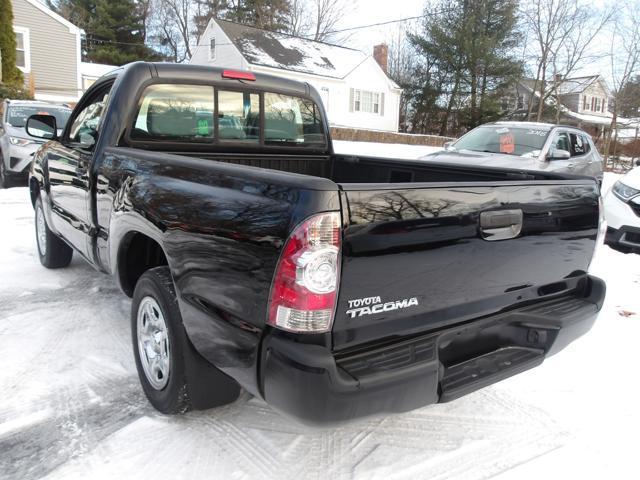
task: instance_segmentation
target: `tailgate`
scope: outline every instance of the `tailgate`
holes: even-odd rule
[[[446,185],[440,184],[414,184],[409,187],[345,184],[341,185],[343,210],[346,226],[344,230],[340,288],[333,329],[333,349],[341,350],[369,342],[407,336],[493,313],[527,301],[573,289],[586,274],[595,247],[599,216],[599,194],[595,182],[588,180],[553,180],[545,181],[491,182]]]

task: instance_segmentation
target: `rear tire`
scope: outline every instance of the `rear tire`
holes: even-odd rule
[[[35,226],[37,247],[40,261],[43,266],[50,269],[63,268],[68,266],[72,259],[73,253],[73,249],[67,245],[64,241],[57,237],[48,227],[42,204],[42,199],[38,196],[35,205]]]
[[[131,314],[132,341],[136,365],[140,382],[149,401],[156,409],[165,414],[179,414],[194,409],[205,409],[230,403],[237,399],[241,389],[237,383],[212,365],[197,353],[188,338],[183,324],[177,301],[174,284],[168,267],[156,267],[145,272],[138,281],[134,291]]]

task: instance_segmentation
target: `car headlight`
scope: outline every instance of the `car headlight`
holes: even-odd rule
[[[626,202],[633,197],[640,194],[640,190],[631,187],[625,184],[618,180],[613,186],[612,191],[615,195],[621,199]]]
[[[11,144],[19,146],[25,146],[36,143],[35,141],[27,139],[16,137],[10,137],[9,140]]]

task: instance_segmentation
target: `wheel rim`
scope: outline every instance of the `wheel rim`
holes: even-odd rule
[[[157,390],[162,390],[168,383],[170,371],[170,349],[168,332],[162,310],[154,298],[150,297],[144,297],[138,306],[137,321],[137,335],[139,356],[146,377],[152,387]]]
[[[38,205],[36,209],[36,233],[38,245],[39,250],[41,255],[46,255],[46,225],[42,207]]]

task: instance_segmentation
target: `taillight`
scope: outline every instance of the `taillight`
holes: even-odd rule
[[[338,288],[340,244],[340,212],[327,212],[310,217],[295,229],[286,242],[278,264],[272,285],[268,320],[269,324],[287,331],[303,333],[316,333],[329,331],[332,325]]]
[[[242,80],[255,81],[256,79],[255,75],[251,72],[244,71],[230,70],[223,70],[222,75],[223,78],[232,79]]]

